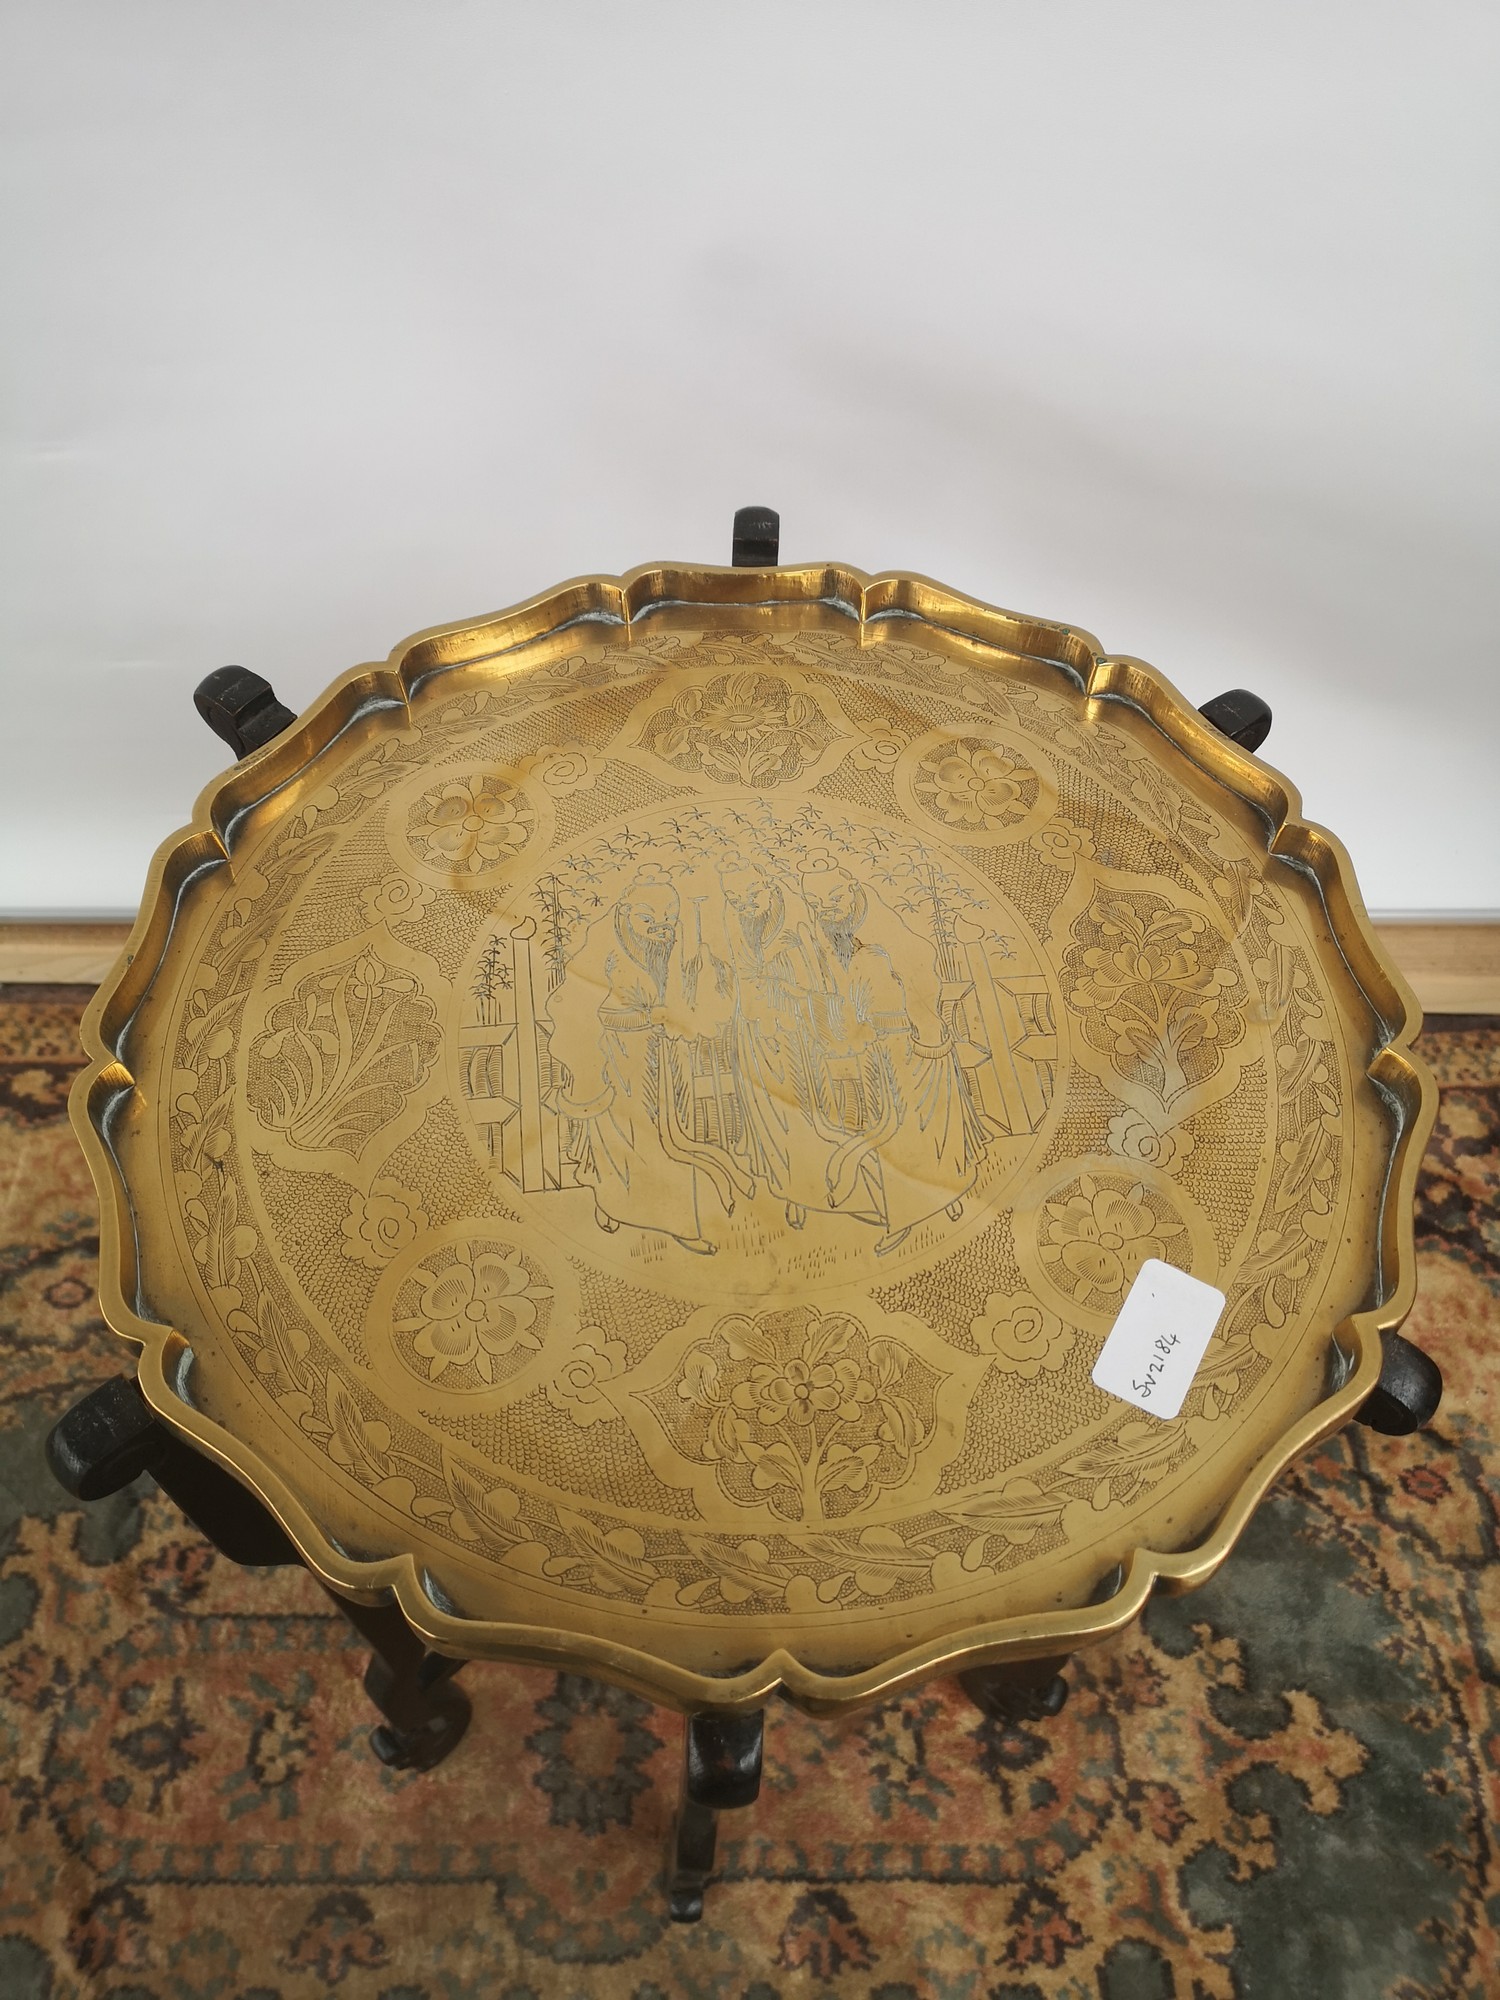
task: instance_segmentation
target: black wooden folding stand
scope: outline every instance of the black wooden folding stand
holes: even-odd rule
[[[297,1566],[302,1560],[288,1535],[256,1496],[155,1417],[132,1376],[102,1383],[64,1415],[46,1441],[48,1465],[64,1489],[80,1501],[100,1500],[146,1472],[226,1558],[246,1566]],[[331,1591],[329,1596],[373,1650],[363,1686],[383,1720],[369,1736],[374,1755],[392,1768],[431,1770],[456,1747],[470,1722],[470,1703],[451,1678],[464,1662],[427,1650],[394,1603],[369,1607]],[[701,1712],[686,1719],[680,1803],[674,1830],[669,1880],[670,1915],[679,1922],[697,1921],[714,1864],[718,1814],[750,1805],[758,1794],[763,1759],[764,1709],[746,1713]],[[210,673],[194,692],[199,713],[240,758],[263,746],[296,720],[262,677],[236,665]],[[1387,1435],[1408,1434],[1429,1422],[1439,1406],[1443,1383],[1436,1363],[1398,1333],[1385,1333],[1382,1376],[1355,1420]],[[1068,1694],[1065,1657],[973,1669],[958,1676],[965,1693],[984,1713],[1006,1722],[1039,1722],[1060,1712]],[[1221,733],[1252,752],[1264,742],[1272,721],[1268,705],[1246,690],[1231,690],[1205,703],[1200,711]],[[732,562],[735,567],[770,568],[779,560],[779,515],[769,508],[747,506],[734,515]],[[1107,1596],[1124,1580],[1119,1571],[1107,1581]]]

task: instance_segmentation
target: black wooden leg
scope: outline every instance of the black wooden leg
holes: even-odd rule
[[[1235,688],[1201,705],[1199,712],[1223,734],[1251,752],[1258,750],[1268,735],[1272,724],[1272,711],[1261,698],[1246,690]]]
[[[1356,1422],[1386,1435],[1407,1435],[1425,1426],[1435,1416],[1441,1401],[1443,1383],[1440,1369],[1427,1353],[1396,1331],[1382,1333],[1383,1363],[1379,1382],[1355,1416]]]
[[[972,1669],[957,1676],[964,1692],[983,1713],[1006,1724],[1040,1721],[1058,1714],[1066,1702],[1069,1690],[1060,1670],[1067,1665],[1067,1656]]]
[[[430,1770],[444,1760],[462,1739],[473,1713],[466,1694],[449,1682],[464,1662],[428,1651],[396,1605],[366,1606],[330,1591],[333,1601],[374,1650],[364,1678],[365,1692],[386,1719],[370,1733],[370,1745],[378,1760],[394,1769]]]
[[[776,567],[779,560],[779,515],[774,509],[758,506],[747,506],[737,510],[734,517],[731,560],[734,567]]]
[[[226,1558],[246,1566],[293,1566],[302,1561],[294,1545],[264,1504],[234,1477],[167,1428],[152,1412],[133,1377],[119,1377],[98,1386],[58,1420],[46,1442],[45,1453],[54,1478],[73,1496],[89,1502],[120,1490],[143,1472],[148,1472],[188,1519]]]
[[[669,1907],[673,1922],[696,1922],[702,1917],[704,1892],[714,1866],[718,1812],[748,1806],[758,1796],[763,1758],[764,1710],[740,1715],[697,1714],[687,1718],[681,1800],[674,1831]]]
[[[271,684],[258,675],[239,666],[226,666],[212,672],[201,681],[194,692],[195,706],[204,720],[233,749],[238,760],[272,740],[296,720],[295,715],[276,699]]]
[[[147,1471],[195,1527],[229,1559],[245,1566],[300,1566],[297,1548],[261,1501],[242,1484],[159,1422],[133,1378],[119,1377],[90,1392],[58,1421],[44,1447],[51,1471],[66,1491],[86,1502],[106,1497]],[[396,1768],[431,1769],[455,1748],[471,1719],[468,1697],[446,1682],[462,1663],[427,1651],[395,1606],[367,1607],[330,1592],[338,1607],[375,1650],[365,1676],[366,1691],[387,1720],[372,1732],[371,1745],[380,1760]]]

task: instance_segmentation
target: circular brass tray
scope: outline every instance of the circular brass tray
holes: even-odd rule
[[[1343,854],[1272,771],[1222,738],[1154,673],[1071,630],[982,608],[918,578],[824,569],[652,570],[576,583],[499,618],[425,635],[340,681],[290,731],[214,785],[156,862],[130,950],[91,1008],[75,1115],[104,1198],[103,1303],[158,1411],[258,1491],[326,1581],[367,1599],[391,1589],[428,1641],[449,1653],[570,1663],[683,1705],[749,1706],[775,1687],[827,1710],[958,1665],[1059,1652],[1127,1622],[1158,1575],[1183,1586],[1209,1575],[1288,1456],[1349,1417],[1379,1374],[1379,1335],[1411,1302],[1410,1189],[1432,1105],[1410,996],[1372,943]],[[1145,1415],[1093,1386],[1090,1369],[1144,1258],[1172,1262],[1224,1291],[1228,1305],[1179,1417]]]

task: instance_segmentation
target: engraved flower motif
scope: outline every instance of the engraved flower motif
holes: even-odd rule
[[[885,718],[881,717],[861,724],[861,737],[851,754],[851,762],[857,767],[887,772],[893,770],[907,744],[909,733]]]
[[[608,1340],[601,1328],[593,1326],[582,1329],[572,1353],[546,1388],[547,1398],[554,1408],[566,1412],[580,1427],[615,1415],[613,1404],[602,1386],[617,1379],[624,1371],[627,1351],[624,1342]]]
[[[1031,774],[1025,766],[1003,752],[981,744],[963,742],[929,754],[922,762],[915,787],[936,817],[949,826],[978,828],[1003,825],[1020,817],[1027,807],[1022,788]]]
[[[1061,1282],[1075,1297],[1084,1298],[1090,1293],[1121,1294],[1148,1258],[1164,1258],[1166,1239],[1183,1232],[1184,1224],[1159,1216],[1146,1199],[1145,1187],[1138,1182],[1127,1191],[1098,1185],[1086,1175],[1078,1181],[1079,1192],[1064,1201],[1045,1204],[1049,1221],[1043,1253],[1050,1264],[1061,1267]]]
[[[467,1243],[458,1244],[453,1262],[436,1271],[420,1269],[415,1275],[422,1288],[416,1315],[394,1323],[398,1331],[414,1333],[413,1349],[429,1363],[429,1380],[437,1381],[448,1368],[473,1366],[485,1382],[494,1382],[494,1359],[507,1355],[517,1344],[533,1348],[541,1344],[532,1329],[537,1316],[537,1299],[547,1295],[546,1288],[537,1286],[519,1253]]]
[[[1107,1053],[1168,1106],[1218,1066],[1221,1050],[1233,1045],[1244,1025],[1231,993],[1239,984],[1227,940],[1214,930],[1203,915],[1178,908],[1158,896],[1100,895],[1072,927],[1076,941],[1065,957],[1068,1004],[1082,1015],[1085,1035],[1096,1049]]]
[[[1031,1298],[992,1293],[987,1299],[985,1311],[971,1322],[971,1331],[980,1348],[993,1355],[1002,1370],[1030,1380],[1044,1370],[1055,1372],[1063,1366],[1077,1338],[1074,1328],[1064,1326],[1057,1316]]]
[[[339,963],[306,974],[268,1010],[265,1031],[251,1043],[247,1077],[247,1099],[260,1122],[304,1150],[337,1150],[356,1160],[379,1132],[403,1111],[412,1092],[424,1081],[442,1045],[436,1007],[409,971],[385,963],[368,942]]]
[[[538,752],[530,767],[536,771],[550,794],[560,797],[593,787],[607,760],[592,746],[576,741],[547,747]]]
[[[344,973],[342,984],[349,997],[361,1006],[367,1008],[381,1004],[388,995],[420,992],[417,981],[402,969],[388,966],[373,952],[365,952],[358,957],[351,974]],[[340,972],[332,971],[323,976],[320,985],[323,991],[331,994],[337,991],[341,982]]]
[[[747,741],[753,732],[765,725],[771,712],[767,696],[773,703],[780,688],[776,682],[763,687],[758,677],[740,674],[730,680],[718,699],[710,699],[700,712],[700,721],[705,729]],[[792,727],[804,720],[811,711],[811,705],[804,696],[791,696],[783,705],[783,719]]]
[[[1074,1006],[1107,1014],[1136,988],[1208,996],[1232,981],[1233,974],[1219,969],[1206,952],[1208,927],[1203,917],[1190,912],[1166,911],[1151,921],[1140,917],[1126,906],[1115,905],[1103,929],[1119,941],[1086,949],[1080,961],[1084,969],[1069,997]],[[1199,1034],[1210,1035],[1216,1031],[1211,1017],[1205,1020]]]
[[[494,775],[454,779],[424,794],[410,831],[429,862],[475,873],[523,847],[530,834],[532,817],[523,796]]]
[[[368,1195],[353,1192],[342,1226],[342,1253],[371,1269],[380,1269],[413,1243],[427,1225],[427,1219],[415,1195],[392,1183],[381,1183]]]
[[[762,1315],[730,1314],[684,1356],[670,1389],[664,1387],[652,1404],[673,1442],[688,1458],[717,1467],[721,1489],[742,1503],[767,1503],[785,1517],[814,1521],[837,1517],[866,1504],[881,1490],[905,1480],[932,1427],[930,1396],[937,1377],[894,1337],[874,1337],[851,1315],[798,1307]]]
[[[850,1359],[811,1361],[799,1355],[755,1364],[749,1379],[737,1384],[731,1398],[736,1407],[755,1417],[758,1424],[767,1428],[786,1420],[799,1425],[812,1424],[820,1412],[835,1412],[840,1423],[858,1422],[862,1406],[875,1400],[875,1384],[862,1377],[858,1364]]]
[[[418,921],[434,899],[436,893],[432,887],[398,872],[390,874],[378,883],[367,885],[361,892],[361,900],[367,917],[372,924],[382,922],[390,924]]]
[[[748,671],[719,675],[705,687],[690,686],[679,692],[671,704],[648,719],[641,741],[656,755],[679,769],[700,769],[708,776],[742,784],[775,784],[798,777],[838,733],[811,695],[796,691],[780,676]]]
[[[1074,861],[1080,858],[1091,858],[1094,852],[1094,843],[1091,831],[1058,818],[1038,831],[1032,843],[1050,864],[1061,867],[1071,867]]]
[[[1194,1148],[1194,1139],[1182,1130],[1161,1132],[1147,1119],[1138,1113],[1125,1110],[1110,1122],[1107,1144],[1110,1152],[1128,1160],[1169,1172],[1177,1172]]]

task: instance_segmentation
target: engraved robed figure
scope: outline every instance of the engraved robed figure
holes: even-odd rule
[[[808,1115],[814,1130],[834,1147],[826,1169],[829,1206],[881,1226],[877,1252],[899,1246],[914,1225],[941,1210],[956,1217],[991,1129],[977,1107],[965,1072],[988,1060],[988,1051],[957,1032],[958,1004],[972,989],[955,981],[942,982],[933,944],[919,937],[846,869],[826,862],[802,876],[819,976],[819,1034],[809,1039]]]
[[[696,1062],[701,1044],[715,1045],[726,1009],[721,966],[702,937],[701,898],[691,901],[684,921],[683,897],[667,876],[646,867],[627,886],[616,905],[589,926],[550,1002],[552,1058],[567,1075],[556,1086],[556,1103],[570,1125],[567,1152],[578,1183],[594,1189],[596,1217],[608,1231],[623,1225],[662,1231],[690,1251],[711,1255],[716,1247],[702,1233],[701,1212],[705,1197],[715,1198],[724,1214],[732,1214],[736,1193],[749,1194],[752,1180],[697,1110]]]

